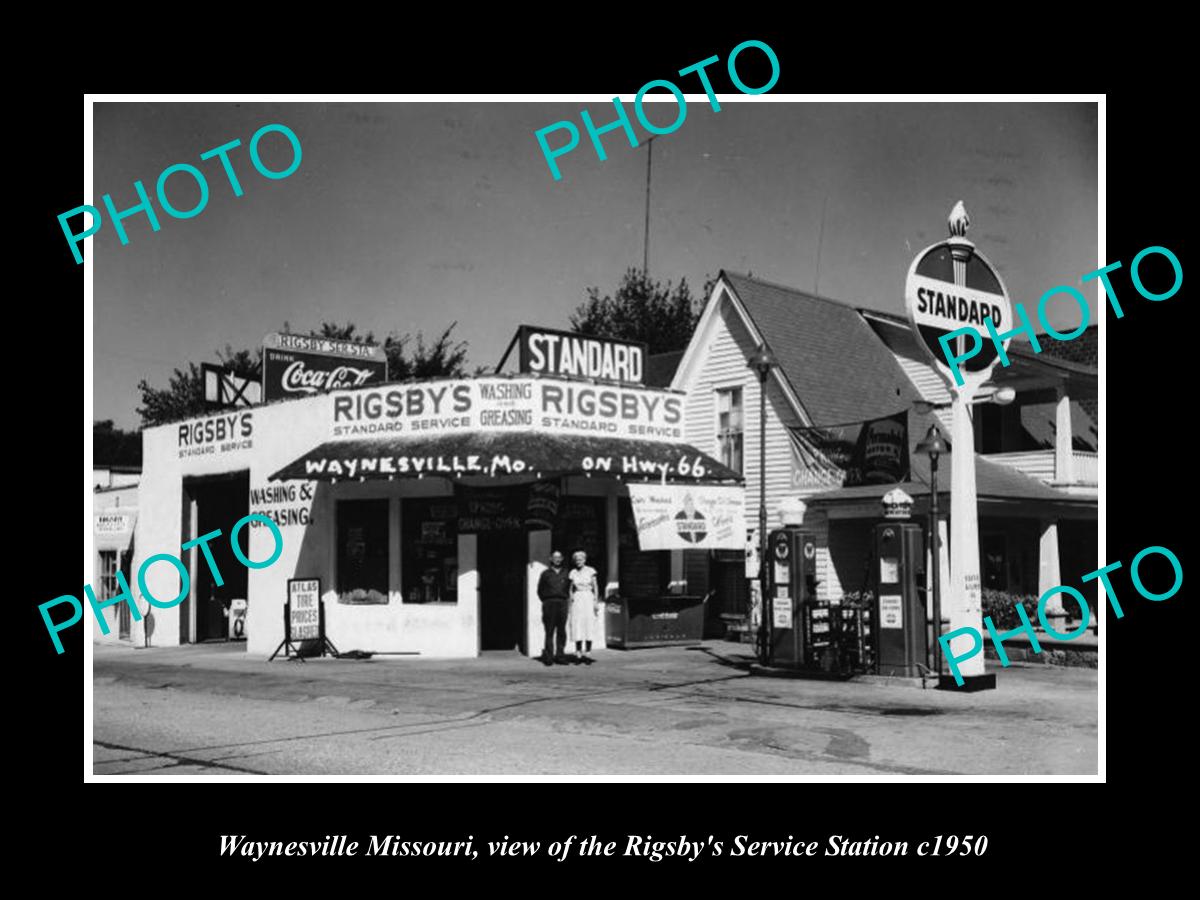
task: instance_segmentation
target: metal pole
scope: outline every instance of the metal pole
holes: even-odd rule
[[[652,143],[655,138],[650,138],[647,142],[647,149],[648,153],[647,160],[646,203],[645,209],[644,242],[643,273],[648,276],[648,250],[650,210],[651,167],[652,157]]]
[[[769,663],[771,656],[770,645],[772,614],[770,599],[768,598],[767,559],[767,522],[765,480],[765,412],[766,408],[765,397],[767,377],[768,373],[760,372],[759,480],[760,484],[759,533],[759,553],[761,609],[762,620],[760,624],[763,652],[763,664]]]
[[[940,557],[940,532],[938,508],[938,489],[937,485],[938,457],[931,454],[931,493],[930,514],[931,518],[932,578],[934,627],[933,633],[934,653],[934,670],[939,678],[942,674],[940,638],[941,634]]]

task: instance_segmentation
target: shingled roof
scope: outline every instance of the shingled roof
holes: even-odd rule
[[[745,275],[727,272],[721,273],[778,360],[780,368],[815,425],[834,425],[885,416],[921,398],[887,347],[879,339],[855,307]]]
[[[1052,488],[1012,467],[990,460],[984,455],[975,453],[976,483],[977,497],[982,501],[1034,500],[1094,509],[1096,502],[1094,497],[1074,495]],[[808,503],[839,502],[879,498],[897,486],[916,499],[930,494],[931,468],[928,456],[917,451],[916,445],[927,433],[931,425],[940,424],[932,413],[912,411],[909,415],[908,431],[911,474],[909,481],[899,484],[878,484],[836,489],[806,497]],[[938,475],[939,495],[948,494],[952,483],[955,454],[952,449],[940,458]],[[943,431],[943,437],[949,445],[949,437]]]

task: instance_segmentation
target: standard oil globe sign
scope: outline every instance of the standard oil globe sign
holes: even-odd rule
[[[961,330],[988,320],[1007,331],[1014,315],[1008,293],[997,271],[965,236],[971,222],[961,200],[953,208],[948,219],[949,237],[920,251],[911,263],[906,282],[906,304],[912,332],[947,385],[952,397],[951,445],[956,448],[952,471],[950,523],[950,576],[944,608],[949,612],[951,634],[966,635],[982,626],[982,597],[980,571],[973,424],[969,408],[979,388],[988,380],[1001,352],[1006,351],[1011,334],[998,346],[990,346],[969,357],[962,346],[967,336]],[[951,680],[939,673],[939,686],[975,690],[995,687],[995,675],[985,675],[982,654],[964,662],[962,680]],[[946,361],[953,343],[954,354],[965,364],[952,370]]]

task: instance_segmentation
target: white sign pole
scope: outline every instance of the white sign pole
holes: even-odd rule
[[[981,385],[989,379],[998,359],[987,339],[985,319],[990,319],[997,330],[1011,328],[1012,306],[999,274],[966,237],[970,221],[960,200],[949,215],[949,239],[925,249],[913,260],[906,285],[906,303],[914,336],[947,383],[951,396],[951,435],[952,459],[949,573],[941,608],[949,613],[951,631],[969,629],[983,635],[975,451],[972,406]],[[970,359],[988,353],[977,360],[973,369],[961,369],[962,383],[958,385],[940,344],[948,334],[966,327],[974,328],[980,341]],[[975,645],[969,633],[950,641],[949,653],[962,660],[957,670],[971,690],[994,687],[994,676],[984,675],[984,654],[966,655]],[[968,336],[960,334],[954,338],[954,357],[962,364]],[[949,251],[953,280],[948,282],[943,260]],[[968,283],[968,270],[974,268],[973,284]],[[941,635],[939,622],[934,635]]]
[[[951,384],[952,402],[952,461],[950,535],[950,586],[949,607],[951,631],[966,627],[985,634],[982,621],[974,431],[971,404],[981,379],[968,377],[960,387]],[[966,264],[974,251],[974,245],[965,237],[968,221],[960,202],[951,214],[949,239],[955,286],[966,287]],[[961,663],[958,670],[966,678],[984,675],[984,653],[977,653]],[[950,651],[957,657],[966,649],[951,641]],[[957,338],[957,353],[962,354],[965,337]],[[972,639],[968,635],[957,639],[958,644]]]
[[[950,573],[949,596],[943,599],[943,609],[949,608],[950,630],[969,628],[985,634],[982,622],[978,521],[973,424],[970,404],[974,393],[974,385],[969,381],[952,394],[952,464],[950,530]],[[959,671],[965,677],[984,675],[984,654],[979,653],[959,663]],[[972,637],[968,635],[951,640],[950,652],[959,657],[970,648]]]

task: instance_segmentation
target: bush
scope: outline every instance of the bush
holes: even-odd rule
[[[386,605],[390,601],[387,596],[373,589],[366,589],[356,588],[349,592],[340,594],[337,603],[355,605]]]
[[[863,608],[870,609],[873,607],[875,596],[873,591],[869,589],[864,589],[860,591],[851,591],[844,594],[841,600],[841,605],[852,608]]]
[[[1037,610],[1039,598],[1035,595],[1023,595],[1006,591],[985,588],[982,593],[982,613],[984,617],[990,616],[994,626],[999,632],[1021,627],[1023,624],[1016,609],[1017,604],[1023,605],[1030,622],[1036,627],[1039,625]]]

